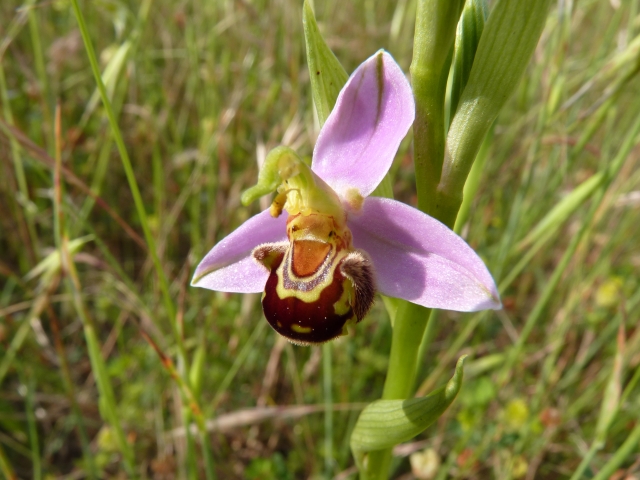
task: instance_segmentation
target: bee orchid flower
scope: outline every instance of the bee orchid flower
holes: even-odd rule
[[[494,281],[483,262],[463,239],[439,221],[406,204],[390,199],[370,196],[389,170],[400,143],[414,121],[415,109],[411,88],[401,69],[387,52],[379,51],[358,67],[339,94],[336,104],[320,133],[309,166],[287,147],[278,147],[268,155],[260,172],[258,184],[243,194],[243,204],[275,190],[276,194],[270,208],[251,218],[212,248],[197,267],[191,285],[219,291],[249,293],[263,292],[262,303],[265,317],[276,331],[294,343],[303,344],[322,343],[346,333],[346,326],[361,321],[372,305],[376,292],[433,308],[466,311],[501,308],[500,299]]]

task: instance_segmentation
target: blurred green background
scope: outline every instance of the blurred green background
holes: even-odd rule
[[[216,242],[261,208],[242,208],[239,197],[257,179],[257,161],[281,143],[310,156],[318,130],[313,112],[302,29],[301,0],[80,1],[146,210],[146,219],[168,290],[154,266],[116,144],[99,96],[71,4],[64,0],[21,2],[6,0],[0,3],[0,475],[10,478],[205,478],[207,466],[223,479],[356,478],[348,438],[362,405],[380,397],[390,349],[391,325],[381,300],[351,336],[333,342],[323,358],[322,347],[296,347],[276,337],[262,317],[258,295],[223,294],[189,287],[194,266]],[[474,314],[438,312],[436,339],[425,355],[418,381],[421,394],[447,381],[460,354],[470,354],[462,392],[440,421],[412,442],[395,449],[394,478],[414,479],[408,456],[422,451],[436,478],[569,479],[587,454],[584,477],[638,478],[640,474],[640,328],[640,168],[636,122],[640,111],[640,2],[633,0],[559,0],[554,6],[525,78],[495,123],[480,154],[479,189],[459,230],[487,263],[502,291],[503,311]],[[377,50],[385,47],[408,73],[411,57],[416,1],[315,1],[320,30],[348,72]],[[416,205],[410,137],[400,149],[393,169],[395,198]],[[209,444],[202,449],[199,434],[186,435],[184,425],[198,416],[170,368],[192,384],[191,392],[206,421]],[[99,400],[100,381],[108,383],[114,395]],[[56,142],[60,147],[60,183],[55,180]],[[125,439],[132,469],[126,465],[118,435]],[[99,372],[89,353],[99,352],[105,371]],[[544,290],[554,276],[559,277],[557,288]],[[56,133],[56,104],[62,120]],[[72,257],[75,268],[60,268]],[[56,242],[57,223],[64,239]]]

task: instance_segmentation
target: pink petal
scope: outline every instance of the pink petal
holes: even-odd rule
[[[354,246],[367,252],[373,261],[379,290],[383,294],[408,300],[426,307],[462,311],[472,311],[501,308],[498,292],[492,277],[483,262],[465,241],[442,223],[412,207],[397,201],[378,197],[366,198],[361,214],[349,216],[348,223],[353,235]]]
[[[261,244],[282,241],[286,239],[286,214],[276,218],[271,217],[268,209],[246,221],[236,230],[216,244],[207,254],[197,267],[191,285],[214,290],[227,292],[250,293],[262,292],[266,283],[269,272],[261,265],[251,257],[252,249]]]
[[[340,93],[335,106],[321,131],[314,151],[312,169],[342,197],[346,197],[347,189],[356,187],[362,196],[368,196],[376,187],[390,168],[400,143],[414,120],[415,107],[411,88],[403,72],[388,52],[380,50],[358,67]]]

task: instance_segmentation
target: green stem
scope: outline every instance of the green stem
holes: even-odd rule
[[[96,167],[91,181],[91,191],[99,195],[101,194],[102,184],[109,166],[112,147],[113,137],[110,132],[107,131],[102,139],[102,145],[99,150]],[[143,0],[138,11],[137,19],[132,31],[129,36],[130,47],[123,63],[136,55],[148,17],[152,0]],[[118,118],[126,99],[129,78],[126,74],[127,68],[120,68],[119,78],[114,80],[114,90],[112,108],[116,118]],[[79,216],[85,220],[89,215],[96,201],[94,197],[86,197]]]
[[[185,469],[185,477],[190,480],[197,480],[197,471],[196,464],[197,462],[195,454],[195,442],[190,428],[192,417],[188,406],[183,406],[181,414],[183,425],[185,425],[186,450],[185,455],[186,462]]]
[[[180,366],[180,376],[176,376],[176,380],[181,380],[179,386],[189,400],[194,399],[188,376],[189,366],[183,339],[177,319],[175,307],[169,289],[169,284],[156,249],[156,243],[150,228],[146,211],[126,146],[100,72],[97,60],[84,18],[78,4],[78,0],[72,0],[72,5],[95,80],[110,124],[112,135],[118,149],[136,209],[156,272],[159,282],[165,309],[169,318],[174,338],[178,348],[178,362]],[[204,439],[206,431],[200,408],[194,401],[192,407],[200,414],[197,423],[201,435]],[[151,1],[146,1],[142,7],[142,17],[145,18]],[[212,461],[209,455],[205,455],[207,463]],[[211,469],[207,469],[207,474],[211,473]],[[203,447],[207,444],[203,440]]]
[[[82,323],[92,370],[95,377],[100,395],[100,411],[113,429],[120,450],[123,456],[123,465],[128,476],[132,478],[136,477],[134,467],[134,455],[130,445],[127,441],[121,425],[114,394],[100,346],[93,321],[89,314],[82,298],[81,288],[75,265],[68,248],[66,236],[62,233],[59,220],[56,228],[60,231],[56,236],[60,239],[57,243],[61,253],[62,262],[69,276],[75,309]],[[59,202],[56,202],[56,210],[59,214]]]
[[[0,385],[1,385],[8,370],[26,338],[30,330],[30,323],[28,319],[33,317],[27,317],[22,322],[18,330],[13,337],[7,349],[6,349],[0,362]]]
[[[383,399],[401,399],[408,398],[413,393],[418,363],[418,356],[431,311],[430,309],[405,301],[399,308],[395,322],[387,377],[384,386]]]
[[[569,480],[579,480],[586,469],[590,464],[592,460],[595,455],[603,446],[601,442],[593,442],[589,450],[582,460],[578,467]]]
[[[418,200],[418,207],[423,211],[430,214],[435,211],[435,192],[441,176],[445,147],[445,96],[447,80],[452,56],[456,27],[464,2],[445,0],[419,0],[417,8],[414,47],[414,51],[410,71],[416,106],[416,115],[414,123],[414,160]]]
[[[640,59],[633,69],[627,73],[612,86],[612,91],[610,95],[598,109],[590,116],[590,120],[584,128],[576,144],[570,151],[570,160],[573,162],[584,149],[604,122],[612,107],[617,104],[618,100],[623,92],[627,91],[629,83],[640,73]]]
[[[37,233],[33,216],[27,207],[27,205],[30,201],[28,186],[26,178],[25,170],[19,145],[15,139],[10,135],[10,148],[20,195],[22,198],[22,204],[24,215],[23,220],[26,225],[28,236],[28,241],[27,246],[32,257],[35,257],[37,250]],[[9,100],[3,65],[0,61],[0,97],[3,107],[3,115],[8,124],[13,125],[13,116]]]
[[[438,313],[441,311],[433,309],[428,318],[427,324],[422,337],[417,357],[417,361],[418,363],[416,373],[416,379],[420,376],[422,369],[424,369],[424,362],[421,360],[424,359],[433,340],[438,332]]]
[[[79,407],[72,377],[70,371],[64,346],[61,339],[59,322],[52,307],[49,303],[47,306],[50,319],[51,329],[55,347],[60,364],[60,372],[63,385],[71,406],[72,418],[74,419],[77,432],[82,449],[86,466],[85,469],[87,475],[90,480],[98,478],[97,470],[90,445],[90,440],[85,427],[83,418]]]
[[[48,76],[46,71],[39,26],[35,8],[33,6],[36,2],[33,0],[29,2],[28,11],[28,22],[35,62],[35,67],[41,92],[43,111],[43,134],[46,140],[46,144],[53,145],[53,132],[51,118],[52,118],[51,111],[52,99],[49,86]]]
[[[611,477],[611,476],[616,470],[633,452],[640,441],[640,423],[638,423],[622,445],[609,460],[593,479],[594,480],[605,480]]]
[[[463,190],[463,200],[455,222],[454,231],[459,234],[470,216],[471,207],[480,184],[484,168],[493,139],[491,131],[487,135],[479,151],[475,161],[471,169]]]
[[[389,364],[382,398],[386,400],[407,398],[412,395],[419,361],[418,355],[427,326],[431,310],[409,302],[402,302],[398,310],[394,324]],[[392,455],[392,449],[369,452],[365,468],[361,473],[361,479],[386,479],[387,477]]]
[[[76,312],[82,323],[92,371],[98,386],[100,413],[110,425],[113,430],[118,446],[123,458],[123,466],[129,478],[135,478],[134,461],[134,453],[124,434],[117,411],[117,407],[114,393],[102,354],[102,350],[96,332],[95,325],[83,300],[80,280],[69,248],[62,209],[63,187],[61,179],[61,171],[62,167],[61,154],[60,110],[58,107],[55,118],[55,164],[53,181],[54,191],[53,201],[54,211],[54,236],[56,247],[60,253],[61,264],[68,277],[74,305]]]
[[[433,72],[411,65],[411,76],[416,99],[416,117],[414,123],[414,159],[416,182],[418,197],[418,208],[429,214],[435,210],[433,203],[435,199],[434,193],[440,179],[444,154],[444,97],[440,88],[440,72]]]

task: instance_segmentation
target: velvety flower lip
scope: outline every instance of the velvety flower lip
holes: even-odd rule
[[[483,262],[464,240],[440,222],[412,207],[394,200],[369,196],[388,172],[400,144],[414,120],[415,108],[411,88],[403,72],[388,53],[381,50],[361,64],[348,80],[321,132],[314,150],[311,171],[336,192],[342,203],[355,248],[365,252],[371,260],[378,289],[383,294],[404,299],[427,307],[463,311],[501,308],[498,291],[492,278]],[[285,214],[273,219],[268,210],[251,218],[212,248],[196,269],[192,285],[219,291],[251,293],[263,291],[269,272],[251,256],[258,245],[287,241]],[[354,195],[364,200],[354,208]]]

